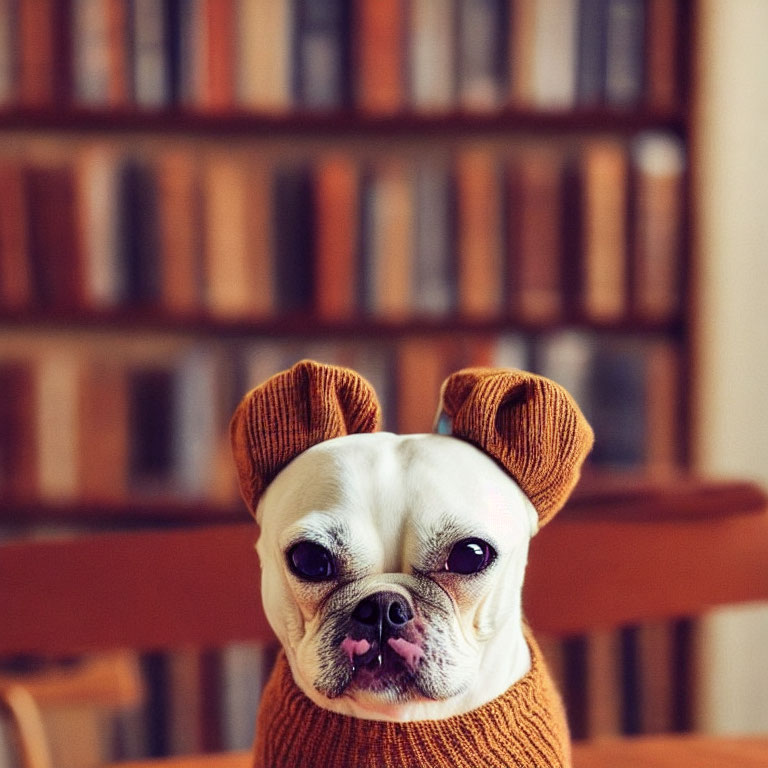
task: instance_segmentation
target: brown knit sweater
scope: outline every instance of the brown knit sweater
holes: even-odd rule
[[[571,765],[569,735],[561,702],[537,645],[531,636],[527,634],[532,660],[531,669],[524,677],[496,699],[468,713],[444,719],[399,723],[358,719],[329,712],[316,706],[296,687],[284,652],[280,654],[274,671],[265,689],[258,717],[253,768],[567,768]]]

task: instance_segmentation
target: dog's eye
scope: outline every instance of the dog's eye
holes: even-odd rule
[[[287,555],[288,564],[292,572],[300,578],[309,581],[322,581],[332,578],[335,574],[335,567],[334,560],[330,552],[320,545],[309,541],[301,541],[291,547]]]
[[[497,555],[491,545],[479,538],[469,538],[457,542],[453,547],[448,557],[444,567],[446,571],[462,574],[471,574],[479,572],[486,568]]]

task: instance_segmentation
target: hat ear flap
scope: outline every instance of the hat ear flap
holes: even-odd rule
[[[241,494],[254,517],[259,499],[268,484],[296,456],[317,443],[349,434],[378,431],[381,421],[380,407],[375,392],[367,381],[352,370],[306,360],[298,363],[290,369],[272,377],[246,395],[234,413],[230,426],[230,438]]]
[[[463,370],[448,376],[441,389],[441,410],[451,422],[451,434],[474,444],[501,464],[517,482],[537,509],[540,528],[561,509],[579,478],[581,466],[593,443],[593,432],[574,400],[561,386],[546,378],[525,372],[511,369],[474,368]]]

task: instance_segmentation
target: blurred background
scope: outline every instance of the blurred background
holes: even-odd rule
[[[303,357],[347,365],[369,377],[382,402],[387,429],[429,432],[442,378],[466,364],[512,366],[538,371],[568,387],[594,426],[597,440],[586,474],[669,478],[685,471],[768,483],[768,334],[763,295],[768,284],[768,218],[764,214],[768,157],[768,58],[764,44],[768,4],[760,0],[24,0],[0,0],[0,535],[7,538],[205,516],[218,520],[242,517],[226,433],[229,416],[244,392]],[[768,608],[750,605],[695,622],[629,628],[590,647],[588,638],[549,648],[565,681],[569,662],[593,649],[594,664],[624,671],[575,726],[578,736],[677,730],[768,732]],[[52,733],[82,735],[59,740],[56,765],[88,766],[102,759],[249,747],[258,695],[272,651],[245,644],[219,649],[184,648],[122,659],[141,681],[118,717],[97,707],[53,708],[46,715]],[[657,661],[679,651],[682,637],[696,672],[695,693],[681,700]],[[0,666],[8,675],[35,668],[40,660],[7,659]],[[13,765],[8,738],[0,739],[0,766]]]

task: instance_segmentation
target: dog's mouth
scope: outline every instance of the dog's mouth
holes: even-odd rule
[[[420,646],[402,638],[389,638],[381,642],[377,640],[370,642],[364,640],[357,643],[357,649],[364,652],[350,655],[350,666],[351,676],[348,688],[375,694],[385,694],[389,697],[399,699],[404,697],[415,689],[415,676],[423,656]]]
[[[344,693],[363,691],[375,694],[382,694],[391,699],[411,698],[418,690],[416,680],[418,671],[424,659],[424,652],[420,639],[409,639],[403,636],[385,636],[368,639],[364,638],[356,639],[348,634],[341,642],[340,647],[348,662],[348,675]]]

